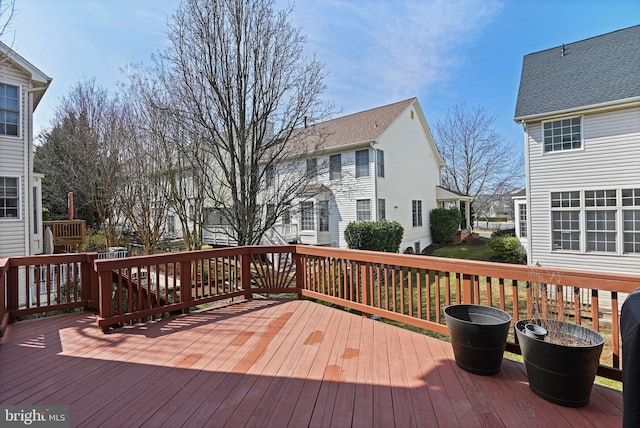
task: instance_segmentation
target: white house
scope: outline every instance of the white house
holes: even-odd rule
[[[432,243],[430,227],[430,211],[437,207],[461,207],[464,219],[461,228],[465,233],[469,229],[469,199],[440,187],[442,162],[427,122],[417,98],[407,100],[326,121],[315,125],[326,138],[320,151],[309,153],[306,168],[313,169],[323,164],[328,167],[319,169],[315,185],[309,195],[300,195],[297,209],[292,210],[293,215],[284,215],[277,227],[293,226],[282,234],[297,233],[297,240],[303,244],[320,245],[345,248],[344,230],[350,222],[386,219],[399,222],[405,229],[400,251],[410,248],[417,253]]]
[[[42,175],[33,173],[33,112],[47,89],[52,79],[0,41],[0,257],[36,254],[43,253],[43,236],[41,212],[41,185]]]
[[[524,59],[514,120],[523,126],[525,138],[526,176],[526,205],[517,202],[516,216],[526,218],[526,229],[515,228],[520,234],[525,233],[529,263],[547,266],[638,274],[640,270],[640,25],[526,55]]]

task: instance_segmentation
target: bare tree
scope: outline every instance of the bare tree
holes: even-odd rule
[[[482,205],[490,202],[495,196],[504,194],[520,186],[523,180],[524,165],[522,156],[517,154],[512,145],[507,143],[502,135],[497,132],[494,127],[495,117],[489,115],[482,106],[469,109],[463,104],[454,106],[449,112],[446,118],[436,124],[436,144],[445,164],[442,177],[443,187],[474,198],[474,210],[479,213],[486,209]],[[476,199],[480,194],[486,197]]]
[[[92,80],[79,82],[63,97],[56,113],[52,130],[41,135],[41,146],[36,149],[35,167],[45,173],[43,199],[55,218],[66,218],[67,192],[73,192],[76,211],[79,217],[86,220],[90,226],[103,226],[108,247],[118,245],[121,230],[117,225],[123,218],[118,197],[122,184],[125,179],[121,172],[121,135],[120,106],[117,99],[111,95]]]
[[[184,0],[173,16],[169,28],[169,36],[172,46],[156,60],[156,73],[166,92],[174,94],[169,105],[157,104],[155,108],[161,108],[171,113],[174,121],[190,130],[188,137],[178,141],[178,152],[190,159],[192,169],[200,172],[209,203],[229,222],[240,245],[258,243],[263,233],[302,191],[310,188],[311,177],[299,168],[286,168],[289,179],[280,181],[276,190],[269,179],[275,168],[285,172],[284,164],[298,165],[308,150],[318,149],[319,139],[309,140],[314,127],[304,127],[327,116],[328,108],[320,102],[319,96],[324,88],[322,65],[312,58],[303,56],[304,37],[289,22],[290,9],[276,13],[272,0]],[[269,204],[274,207],[267,220],[265,216],[265,195],[270,186]]]

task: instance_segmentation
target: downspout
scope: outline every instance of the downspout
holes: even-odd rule
[[[374,146],[374,141],[369,144],[373,151],[374,155],[373,164],[374,162],[374,169],[373,173],[374,181],[373,180],[374,186],[374,205],[373,203],[374,209],[374,216],[371,217],[377,220],[382,220],[378,218],[378,201],[377,194],[378,196],[377,188],[378,182],[377,177],[378,179],[377,172],[377,150]]]

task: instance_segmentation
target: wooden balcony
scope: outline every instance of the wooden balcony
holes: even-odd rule
[[[86,222],[83,220],[69,220],[67,221],[43,221],[43,228],[49,227],[51,230],[53,235],[54,253],[77,253],[81,252],[84,243],[86,239]]]
[[[589,405],[579,409],[557,406],[543,400],[530,391],[522,364],[506,360],[499,375],[490,377],[476,376],[456,368],[450,343],[306,300],[253,300],[122,328],[103,335],[90,314],[80,313],[17,323],[10,330],[0,349],[0,366],[3,370],[0,402],[7,404],[45,404],[70,405],[71,426],[173,427],[178,426],[262,426],[283,427],[320,426],[441,427],[621,426],[622,398],[619,392],[595,385]]]
[[[499,375],[488,378],[469,374],[456,367],[449,343],[359,315],[373,315],[446,335],[443,307],[458,301],[500,307],[512,314],[514,321],[531,315],[534,309],[602,331],[608,338],[598,374],[615,379],[621,379],[619,309],[623,294],[637,289],[639,277],[402,255],[301,246],[241,247],[98,261],[96,254],[19,257],[0,260],[0,303],[2,320],[61,309],[84,308],[90,311],[9,324],[5,329],[0,352],[3,386],[0,390],[0,402],[8,404],[70,404],[73,426],[176,426],[251,426],[352,425],[375,426],[621,426],[622,393],[596,385],[589,405],[577,410],[546,403],[529,389],[523,365],[506,360]],[[321,305],[307,299],[320,300],[349,308],[355,314]],[[212,302],[220,307],[196,311],[196,306]],[[508,349],[519,353],[519,348],[510,334]]]

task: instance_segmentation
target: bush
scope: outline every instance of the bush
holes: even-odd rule
[[[447,241],[453,237],[459,230],[461,221],[461,212],[456,208],[447,209],[443,208],[436,208],[431,211],[431,220],[432,238],[435,243],[442,243]]]
[[[103,233],[92,233],[87,235],[85,241],[82,248],[84,252],[106,252],[107,250],[106,241],[105,237]]]
[[[490,248],[507,262],[517,264],[522,264],[523,260],[523,249],[517,237],[493,237],[489,243]]]
[[[491,238],[502,237],[516,237],[516,232],[515,228],[510,228],[508,229],[500,229],[496,230],[491,234]]]
[[[373,222],[352,222],[347,225],[344,234],[349,249],[356,249],[390,252],[398,252],[400,247],[404,230],[400,223],[393,221],[382,220]]]

